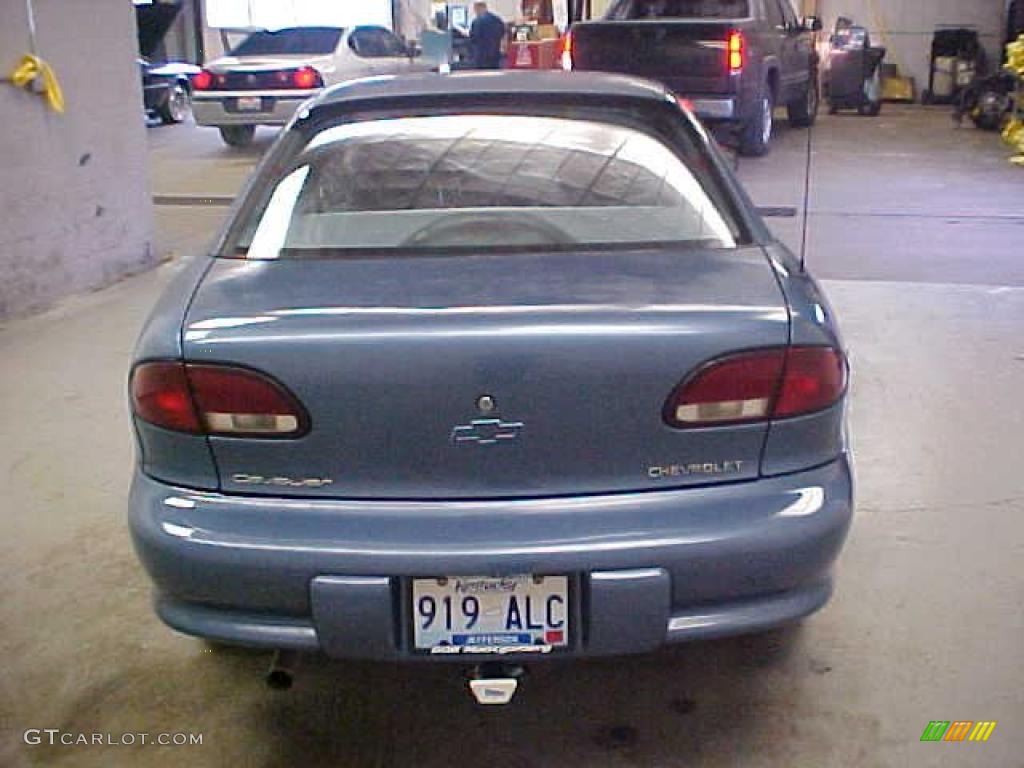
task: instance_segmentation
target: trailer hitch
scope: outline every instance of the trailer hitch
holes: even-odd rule
[[[477,665],[470,670],[468,683],[471,692],[479,705],[506,705],[510,703],[518,689],[520,680],[525,676],[525,668],[519,665],[515,665],[498,662],[488,662]]]

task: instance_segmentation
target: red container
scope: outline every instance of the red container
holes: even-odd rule
[[[560,67],[560,39],[549,39],[540,41],[514,41],[509,43],[506,66],[510,69],[555,69]]]

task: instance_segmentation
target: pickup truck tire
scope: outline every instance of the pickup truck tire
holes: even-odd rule
[[[774,101],[772,90],[766,82],[762,87],[757,99],[754,115],[741,125],[739,140],[739,153],[744,156],[757,157],[767,155],[774,125]]]
[[[791,126],[802,128],[812,126],[816,120],[820,103],[820,95],[816,70],[811,70],[811,78],[807,87],[797,99],[787,105],[788,120]]]
[[[255,130],[255,126],[251,125],[242,125],[238,126],[220,126],[219,129],[222,140],[229,146],[237,148],[242,148],[250,146],[254,140]]]

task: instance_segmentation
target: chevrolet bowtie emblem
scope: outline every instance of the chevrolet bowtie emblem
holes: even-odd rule
[[[451,440],[455,445],[462,444],[491,445],[515,441],[524,427],[523,422],[507,422],[500,419],[479,419],[472,421],[467,425],[456,426],[451,433]]]

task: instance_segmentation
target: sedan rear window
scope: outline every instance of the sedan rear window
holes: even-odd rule
[[[272,31],[259,31],[250,35],[231,51],[234,56],[299,55],[325,55],[333,53],[338,46],[343,30],[339,28],[327,27],[305,27],[303,28],[289,28]]]
[[[242,218],[223,255],[256,259],[325,257],[359,250],[428,251],[511,249],[572,249],[595,246],[624,247],[655,243],[689,244],[720,248],[736,247],[736,227],[707,192],[697,173],[660,139],[632,127],[588,120],[516,115],[462,114],[383,119],[337,125],[315,134],[277,182],[266,187],[258,204],[243,209]]]
[[[607,18],[618,20],[630,20],[652,18],[730,19],[748,18],[749,14],[749,0],[619,0],[608,11]]]

